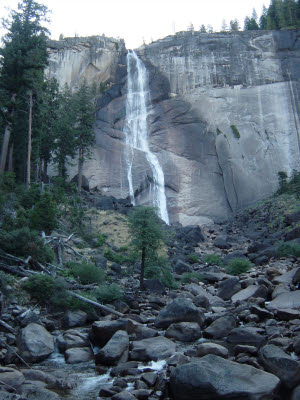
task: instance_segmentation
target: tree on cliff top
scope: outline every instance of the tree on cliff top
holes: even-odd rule
[[[140,289],[144,290],[144,274],[146,261],[152,258],[162,246],[166,239],[166,235],[161,222],[156,214],[155,207],[137,206],[128,217],[130,231],[133,237],[132,244],[136,251],[140,254],[141,260],[140,285]]]

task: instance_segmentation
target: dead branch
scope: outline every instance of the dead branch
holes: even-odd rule
[[[0,320],[0,325],[7,330],[13,334],[16,334],[17,333],[15,329],[13,328],[8,324],[2,320]]]
[[[11,274],[16,275],[23,277],[27,277],[30,275],[24,269],[20,267],[18,268],[12,267],[5,264],[1,262],[0,263],[0,270],[7,272]]]
[[[83,301],[109,313],[110,313],[114,314],[120,317],[124,317],[124,314],[123,314],[108,307],[86,298],[82,296],[72,292],[69,290],[67,290],[67,293],[72,296],[77,298]]]
[[[30,367],[22,357],[10,346],[4,341],[0,338],[0,341],[15,354],[24,364],[24,366],[25,364],[27,368],[31,369]]]

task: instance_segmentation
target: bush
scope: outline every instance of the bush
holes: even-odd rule
[[[280,245],[276,251],[277,258],[278,257],[287,257],[291,256],[300,257],[300,245],[296,243],[284,243]]]
[[[115,284],[108,285],[102,284],[104,285],[100,285],[98,289],[94,292],[96,298],[99,303],[111,303],[116,300],[120,300],[123,298],[123,294],[119,286]]]
[[[23,206],[26,210],[30,209],[39,201],[41,197],[41,193],[40,188],[37,184],[32,184],[28,190],[25,186],[20,186],[17,188],[17,192],[21,206]]]
[[[0,190],[4,192],[10,192],[14,190],[15,188],[15,173],[11,172],[6,172],[0,175]]]
[[[104,242],[105,243],[107,236],[106,234],[99,233],[97,239],[97,246],[99,247],[103,246]]]
[[[187,257],[189,262],[195,264],[193,263],[197,263],[199,260],[199,259],[198,255],[194,254],[191,254]]]
[[[228,273],[232,275],[239,275],[248,271],[253,265],[249,260],[241,258],[232,258],[234,259],[230,260],[226,268]]]
[[[154,279],[154,278],[158,279],[167,287],[173,289],[177,289],[178,285],[175,280],[169,263],[168,262],[166,258],[162,257],[156,257],[152,260],[147,262],[147,264],[145,270],[145,278],[150,279]]]
[[[103,281],[105,277],[105,275],[104,271],[100,268],[95,266],[96,265],[85,263],[81,263],[71,262],[66,265],[70,268],[70,274],[76,278],[78,277],[81,283],[85,285],[86,284],[99,283]]]
[[[19,229],[15,229],[9,232],[5,231],[4,230],[0,231],[0,248],[4,251],[15,256],[26,257],[30,255],[32,258],[42,263],[47,262],[51,262],[54,258],[54,253],[51,247],[45,244],[43,240],[38,235],[37,231],[31,231],[28,227],[24,227]]]
[[[240,138],[240,134],[238,128],[237,129],[236,125],[231,125],[231,127],[234,137],[238,139]]]
[[[44,231],[47,233],[51,233],[51,231],[57,228],[57,209],[52,197],[49,193],[46,193],[41,196],[39,201],[35,204],[33,209],[30,213],[30,227],[37,230]]]
[[[195,279],[198,281],[198,282],[203,280],[203,275],[202,277],[201,273],[193,272],[187,272],[182,274],[181,281],[183,283],[189,283]]]
[[[221,259],[218,255],[214,254],[209,254],[204,257],[203,261],[208,264],[220,266],[223,264]]]

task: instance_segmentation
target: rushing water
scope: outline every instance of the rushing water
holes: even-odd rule
[[[152,186],[153,204],[158,210],[161,218],[169,225],[169,221],[165,190],[164,173],[156,155],[150,149],[148,137],[148,125],[147,120],[149,108],[151,104],[150,99],[148,71],[143,63],[138,57],[136,53],[133,51],[127,54],[128,89],[126,105],[126,121],[124,129],[126,140],[126,153],[127,175],[131,200],[133,205],[135,205],[134,187],[133,178],[134,152],[137,150],[144,152],[146,159],[152,170],[153,182]]]

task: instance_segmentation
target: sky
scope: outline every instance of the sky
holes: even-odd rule
[[[58,39],[61,33],[66,37],[78,36],[105,35],[111,37],[125,39],[127,49],[137,48],[144,42],[148,43],[186,29],[192,23],[197,31],[201,25],[212,25],[215,31],[219,31],[224,18],[228,25],[230,20],[237,18],[243,28],[245,16],[251,16],[254,7],[260,17],[263,5],[269,6],[271,0],[37,0],[44,4],[52,11],[50,15],[51,23],[49,27],[52,39]],[[7,17],[9,8],[16,9],[18,0],[0,0],[0,17]],[[0,37],[5,33],[0,28]]]

